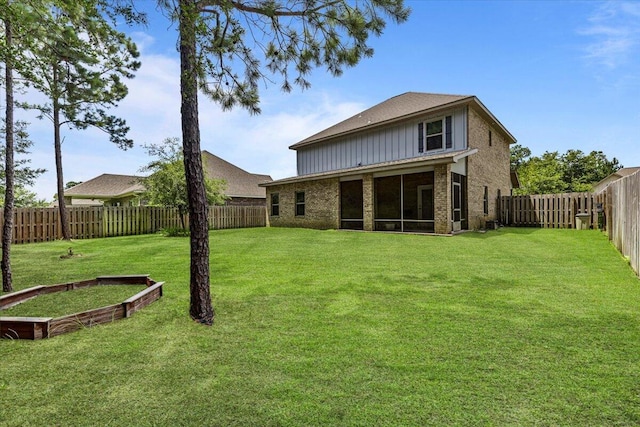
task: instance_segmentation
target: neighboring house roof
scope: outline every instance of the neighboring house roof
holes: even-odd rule
[[[225,194],[230,197],[251,198],[266,198],[266,190],[258,185],[272,180],[271,176],[250,173],[206,151],[203,151],[203,168],[206,176],[213,179],[224,179],[227,183]],[[142,193],[146,190],[143,184],[142,177],[126,175],[103,174],[95,178],[77,185],[65,191],[65,196],[75,199],[115,199]]]
[[[106,199],[121,198],[136,195],[146,191],[141,181],[141,177],[128,175],[103,174],[94,178],[79,184],[69,189],[65,190],[64,195],[68,197],[82,199]]]
[[[441,164],[454,163],[478,152],[478,149],[467,149],[437,154],[406,159],[391,161],[369,165],[331,171],[282,179],[261,184],[261,186],[266,187],[297,182],[355,175],[366,173],[382,172],[388,170],[392,170],[436,165]]]
[[[266,190],[258,185],[273,180],[269,175],[256,174],[250,173],[216,156],[205,150],[203,153],[203,168],[207,177],[213,179],[223,179],[227,182],[226,195],[232,197],[261,198],[266,198]]]
[[[417,116],[434,113],[443,110],[468,105],[475,105],[489,123],[495,125],[504,135],[510,144],[516,142],[515,138],[509,132],[498,120],[480,101],[477,97],[470,95],[455,95],[408,92],[389,99],[303,140],[289,147],[295,150],[299,148],[349,134],[358,132],[376,127],[388,125],[398,121],[409,119]]]
[[[629,167],[627,168],[622,168],[606,177],[593,186],[593,192],[597,193],[601,191],[609,185],[609,184],[622,178],[636,173],[640,171],[640,167]]]

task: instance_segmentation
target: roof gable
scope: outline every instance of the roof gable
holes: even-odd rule
[[[294,150],[302,147],[344,135],[354,133],[403,120],[416,116],[439,111],[458,106],[473,104],[478,108],[484,117],[502,131],[510,142],[515,142],[515,139],[476,97],[471,95],[457,95],[408,92],[391,98],[305,139],[289,147]]]
[[[216,156],[205,150],[202,152],[203,160],[203,168],[207,177],[211,179],[224,179],[227,183],[225,194],[232,197],[266,198],[266,193],[265,189],[258,186],[259,184],[272,181],[272,179],[269,175],[255,174],[250,173]]]

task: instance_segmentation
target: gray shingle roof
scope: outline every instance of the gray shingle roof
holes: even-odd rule
[[[383,125],[416,116],[470,103],[475,104],[481,112],[499,127],[509,139],[515,143],[515,139],[476,97],[471,95],[459,95],[407,92],[384,101],[358,114],[309,137],[289,147],[294,150],[308,145],[335,137],[360,131],[364,129]]]
[[[258,185],[263,183],[273,181],[269,175],[253,174],[246,171],[212,154],[207,151],[203,151],[203,168],[207,177],[214,179],[224,179],[227,183],[227,187],[225,192],[228,196],[235,197],[262,198],[266,198],[266,190]]]
[[[140,180],[140,177],[128,175],[103,174],[68,189],[64,191],[65,196],[80,198],[115,198],[137,193],[142,193],[145,189]]]

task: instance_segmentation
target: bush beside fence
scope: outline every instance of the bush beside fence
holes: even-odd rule
[[[71,239],[81,239],[146,234],[154,233],[165,228],[175,228],[182,227],[178,210],[173,208],[143,206],[141,207],[69,207],[68,210]],[[14,214],[13,243],[33,243],[62,239],[58,208],[17,208]],[[208,213],[209,229],[261,227],[266,226],[266,212],[264,206],[211,206]],[[185,215],[185,224],[188,228],[188,215]],[[2,210],[0,212],[0,221],[4,221]]]

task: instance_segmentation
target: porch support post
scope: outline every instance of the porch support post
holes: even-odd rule
[[[363,227],[365,231],[374,231],[374,189],[373,174],[364,174],[363,179]]]
[[[439,234],[450,234],[452,231],[451,210],[452,206],[451,187],[451,164],[444,164],[442,165],[436,165],[434,169],[434,196],[435,232]]]

